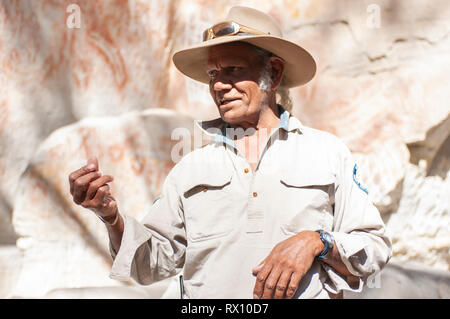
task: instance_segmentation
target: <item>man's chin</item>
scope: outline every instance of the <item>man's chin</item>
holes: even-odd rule
[[[219,113],[224,120],[226,119],[231,121],[235,121],[240,118],[246,113],[247,109],[246,107],[241,105],[237,105],[233,103],[235,105],[230,104],[228,105],[223,105],[219,106]]]
[[[221,114],[221,117],[223,121],[231,124],[235,124],[239,123],[239,117],[237,117],[229,112],[224,112],[226,113]]]
[[[221,117],[225,122],[229,122],[234,120],[235,119],[234,112],[232,112],[232,108],[226,109],[220,108],[219,106],[219,113]]]

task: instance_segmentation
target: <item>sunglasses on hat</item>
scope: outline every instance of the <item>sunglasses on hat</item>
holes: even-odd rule
[[[262,35],[267,34],[260,31],[240,24],[232,21],[225,21],[214,25],[203,32],[203,41],[207,41],[216,38],[226,36],[230,36],[235,35],[239,33],[245,33],[249,34]]]

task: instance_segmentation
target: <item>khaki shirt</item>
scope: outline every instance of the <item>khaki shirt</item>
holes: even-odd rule
[[[322,229],[331,233],[343,262],[351,273],[360,278],[356,285],[351,285],[332,268],[322,261],[316,260],[301,282],[295,297],[302,298],[328,298],[344,289],[360,291],[364,282],[385,265],[391,256],[391,242],[385,235],[385,228],[379,213],[369,199],[367,192],[355,178],[355,164],[347,147],[336,137],[328,133],[304,126],[281,107],[280,125],[272,131],[254,172],[227,135],[226,123],[219,119],[198,123],[205,132],[215,138],[210,143],[186,155],[175,165],[166,178],[161,196],[140,223],[130,216],[124,216],[125,227],[121,246],[117,254],[111,249],[114,260],[110,278],[126,281],[131,277],[141,284],[148,284],[181,273],[184,278],[184,290],[187,298],[252,298],[255,281],[252,271],[271,251],[276,244],[302,231]],[[218,129],[211,135],[210,128]]]

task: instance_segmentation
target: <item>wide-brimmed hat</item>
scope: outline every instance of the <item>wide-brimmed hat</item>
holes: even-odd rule
[[[236,6],[231,8],[226,19],[222,21],[233,22],[246,27],[245,29],[257,31],[258,32],[247,31],[235,34],[208,38],[199,45],[178,51],[173,56],[173,61],[176,67],[185,75],[195,80],[208,84],[210,79],[206,72],[206,66],[208,58],[208,51],[212,46],[239,41],[246,42],[266,50],[283,59],[286,63],[284,73],[286,86],[289,88],[305,84],[313,78],[316,71],[316,65],[312,56],[304,49],[300,46],[283,38],[281,30],[272,17],[260,11],[251,8],[239,6]]]

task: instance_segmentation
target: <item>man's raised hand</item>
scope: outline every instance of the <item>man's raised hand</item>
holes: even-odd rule
[[[109,175],[104,175],[99,171],[97,157],[88,158],[87,164],[69,175],[70,191],[71,194],[75,203],[93,211],[104,220],[109,223],[113,222],[118,214],[118,210],[116,201],[110,192],[109,183],[113,181],[113,177]]]

